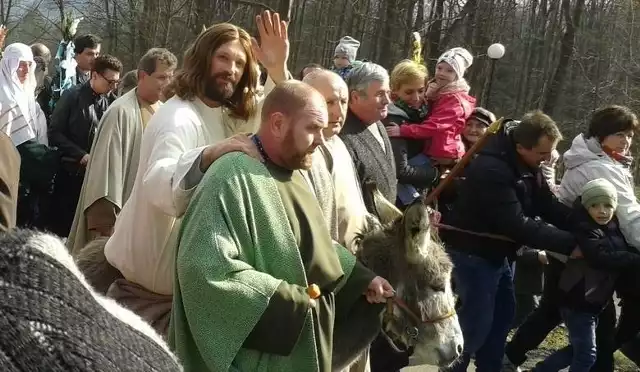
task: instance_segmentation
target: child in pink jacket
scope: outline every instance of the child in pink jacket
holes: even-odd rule
[[[425,96],[431,107],[429,116],[420,124],[402,125],[398,128],[389,127],[388,132],[391,137],[401,137],[414,139],[425,140],[425,147],[423,152],[432,162],[445,167],[453,165],[465,153],[461,135],[467,120],[475,108],[476,99],[468,94],[470,88],[463,76],[465,72],[473,63],[473,57],[466,49],[458,47],[449,50],[441,55],[436,66],[435,78],[430,81]]]

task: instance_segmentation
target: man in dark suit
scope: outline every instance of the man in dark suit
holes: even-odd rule
[[[387,116],[390,99],[389,74],[383,67],[373,63],[367,62],[353,68],[346,80],[349,91],[349,108],[343,128],[339,135],[350,154],[355,166],[365,205],[369,213],[376,214],[372,196],[367,185],[374,183],[386,199],[393,203],[396,199],[397,182],[394,156],[389,139],[381,120]],[[379,335],[371,345],[370,356],[371,372],[397,371],[409,364],[409,353],[398,353],[389,345],[385,337]]]
[[[390,99],[389,77],[387,72],[383,67],[373,63],[367,62],[352,69],[346,81],[349,89],[349,108],[344,126],[339,136],[345,144],[350,153],[357,171],[358,178],[363,188],[363,195],[365,204],[369,212],[375,214],[375,210],[371,196],[365,189],[367,184],[374,183],[381,192],[391,203],[395,203],[397,184],[394,156],[388,136],[381,120],[387,116]]]

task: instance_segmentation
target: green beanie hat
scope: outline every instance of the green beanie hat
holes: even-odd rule
[[[603,178],[600,178],[587,182],[582,189],[581,198],[582,205],[586,208],[599,203],[610,204],[615,210],[617,207],[617,190],[609,181]]]

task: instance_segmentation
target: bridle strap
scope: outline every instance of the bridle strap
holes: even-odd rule
[[[387,313],[391,315],[393,314],[393,305],[394,303],[404,311],[407,315],[411,317],[415,324],[427,324],[436,323],[447,319],[452,317],[457,314],[454,309],[445,314],[441,316],[435,318],[424,320],[416,315],[406,303],[406,302],[397,296],[387,298],[386,309]]]

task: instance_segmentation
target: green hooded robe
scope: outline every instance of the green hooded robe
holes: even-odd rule
[[[273,371],[284,372],[331,371],[333,329],[336,324],[352,324],[351,317],[378,327],[377,317],[383,307],[365,304],[363,293],[375,275],[358,263],[350,252],[331,240],[321,210],[306,183],[298,171],[288,171],[271,164],[265,165],[244,154],[232,153],[222,157],[211,165],[194,195],[183,220],[177,252],[173,304],[169,334],[169,342],[187,371]],[[319,285],[323,293],[314,310],[309,307],[309,298],[304,289],[312,283]],[[338,333],[358,338],[340,326]],[[364,305],[368,316],[355,315]]]

